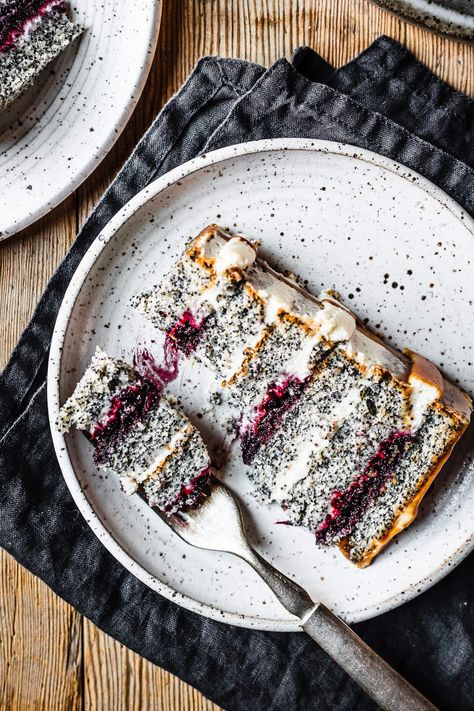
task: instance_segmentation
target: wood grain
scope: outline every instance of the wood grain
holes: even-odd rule
[[[349,60],[382,33],[399,40],[440,76],[461,91],[474,97],[474,47],[441,38],[404,22],[364,0],[164,0],[162,27],[157,54],[142,98],[127,127],[108,157],[80,189],[47,217],[10,240],[0,244],[0,366],[4,365],[22,330],[31,316],[40,294],[88,214],[165,101],[178,89],[198,59],[205,54],[217,54],[242,58],[268,65],[280,56],[289,56],[296,47],[306,44],[315,48],[331,63],[337,66]],[[175,677],[151,665],[102,633],[55,596],[47,587],[20,567],[6,554],[0,554],[0,709],[12,711],[80,709],[99,711],[217,711],[217,707]]]
[[[82,682],[82,626],[80,616],[70,607],[60,602],[54,593],[21,568],[6,553],[0,553],[1,576],[0,583],[1,614],[0,621],[1,634],[0,649],[0,706],[2,710],[47,708],[52,711],[79,708],[83,693]]]
[[[184,684],[175,676],[155,667],[99,631],[90,623],[84,628],[84,708],[93,711],[108,711],[112,709],[156,709],[162,711],[173,711],[184,709],[188,711],[218,711],[218,707],[207,700],[193,688]]]

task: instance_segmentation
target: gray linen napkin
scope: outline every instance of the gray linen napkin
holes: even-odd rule
[[[55,318],[67,284],[86,249],[115,212],[153,179],[199,153],[233,143],[277,136],[302,136],[343,141],[367,148],[399,160],[441,186],[472,214],[474,191],[473,102],[441,82],[397,43],[383,36],[346,66],[335,71],[308,47],[297,50],[292,64],[282,59],[267,70],[243,61],[203,58],[177,95],[168,102],[87,221],[78,238],[48,286],[0,381],[0,544],[19,561],[106,632],[150,660],[184,679],[229,711],[286,711],[290,709],[346,710],[375,708],[373,702],[313,643],[302,634],[265,633],[226,626],[192,614],[148,589],[111,557],[85,523],[68,493],[55,457],[48,424],[45,384],[48,351]],[[443,710],[474,708],[474,615],[470,601],[474,592],[472,555],[438,585],[396,610],[357,626],[359,634]]]

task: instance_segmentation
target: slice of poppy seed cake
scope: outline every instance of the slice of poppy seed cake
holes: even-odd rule
[[[210,493],[211,470],[208,452],[199,433],[184,414],[179,411],[172,400],[162,395],[162,384],[153,382],[119,359],[111,358],[98,348],[91,363],[69,398],[61,409],[57,425],[60,431],[66,432],[73,426],[82,431],[94,447],[93,459],[98,468],[113,471],[120,479],[122,489],[129,495],[139,490],[144,493],[149,504],[170,513],[196,506]]]

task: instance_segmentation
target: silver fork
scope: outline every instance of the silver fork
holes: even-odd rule
[[[389,711],[433,711],[434,706],[379,656],[340,619],[321,603],[314,603],[305,590],[276,569],[259,555],[248,542],[238,502],[234,495],[222,482],[213,477],[212,493],[198,508],[170,516],[154,509],[176,534],[188,543],[198,548],[232,553],[250,564],[270,588],[283,606],[297,618],[302,630],[321,646],[359,685],[382,709]]]

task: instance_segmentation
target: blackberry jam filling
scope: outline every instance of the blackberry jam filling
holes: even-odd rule
[[[279,427],[286,412],[292,409],[299,398],[307,383],[307,379],[301,380],[294,376],[287,376],[281,383],[274,382],[270,384],[263,399],[256,409],[256,415],[253,421],[246,429],[241,436],[241,447],[243,460],[246,465],[251,463],[262,445],[266,444],[274,433]]]
[[[208,466],[195,477],[185,484],[182,485],[179,493],[174,500],[167,505],[164,510],[169,513],[176,513],[198,508],[211,493],[213,476],[211,466]]]
[[[3,13],[0,17],[0,52],[7,51],[14,43],[16,38],[20,36],[26,28],[27,24],[42,16],[54,7],[61,11],[66,11],[66,4],[61,0],[24,0],[23,4],[13,3],[9,4],[3,9]]]
[[[175,349],[182,352],[189,357],[196,349],[202,337],[204,330],[208,324],[209,316],[206,316],[200,319],[194,315],[188,308],[183,314],[180,319],[168,332],[166,336],[166,342],[173,344]]]
[[[143,419],[153,406],[160,400],[161,390],[148,380],[141,378],[123,388],[111,401],[110,407],[105,417],[100,423],[96,423],[88,436],[95,448],[93,456],[94,461],[97,465],[105,464],[116,448],[116,443],[128,433],[139,421]]]
[[[386,484],[392,476],[396,466],[414,439],[413,433],[400,431],[393,433],[385,440],[380,443],[378,450],[369,461],[360,476],[355,479],[345,491],[334,491],[331,501],[331,511],[315,534],[318,543],[329,544],[336,538],[340,539],[351,534],[354,528],[368,509],[370,505],[384,490]]]

